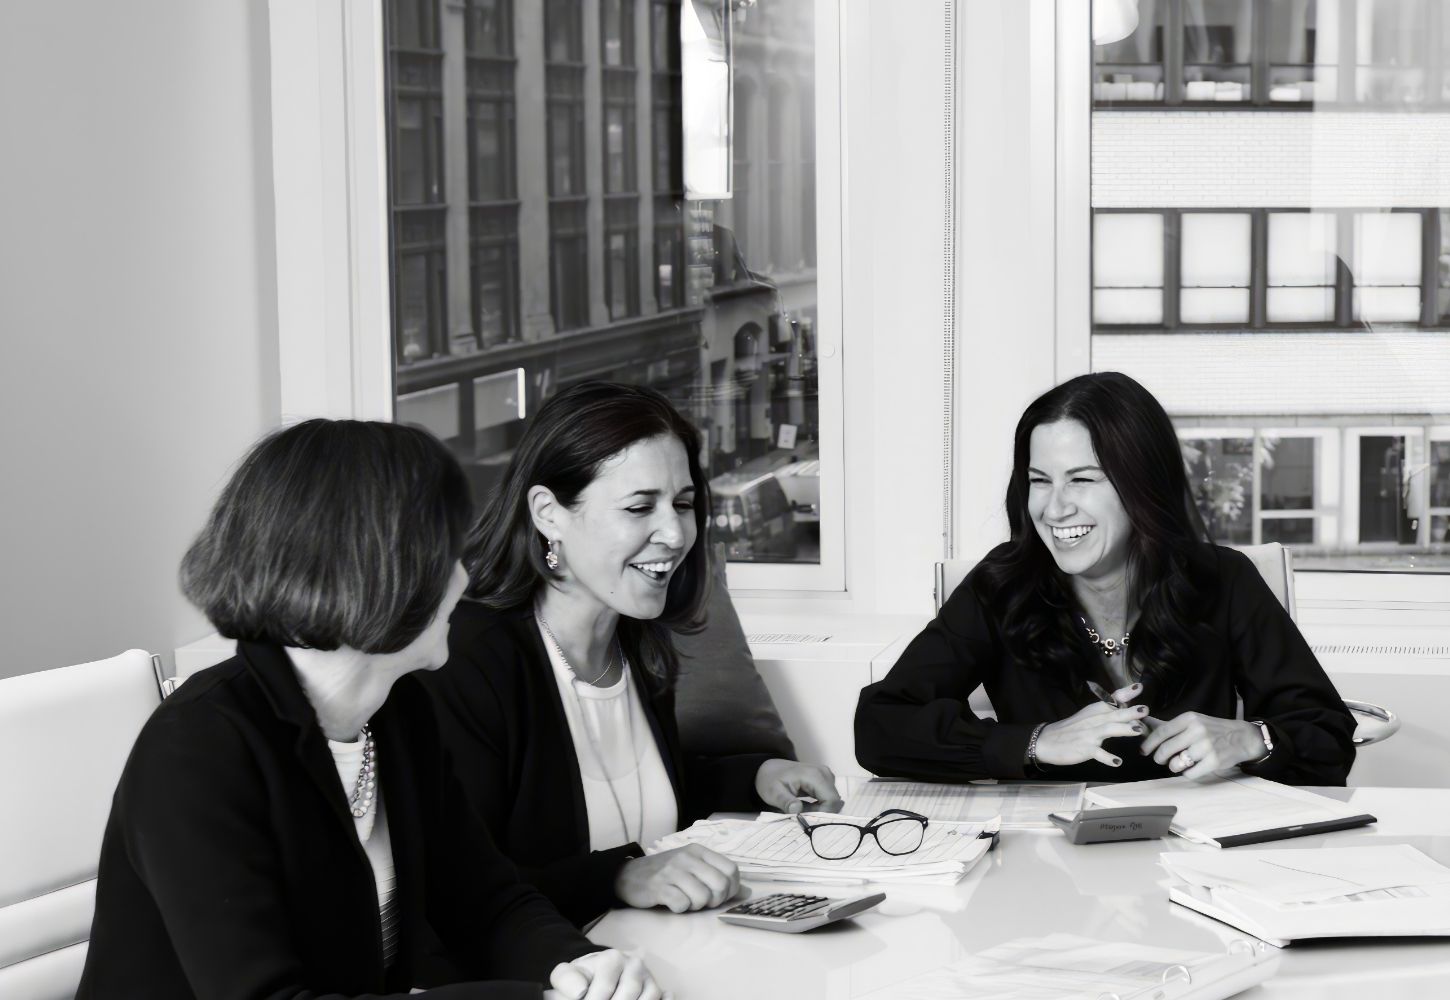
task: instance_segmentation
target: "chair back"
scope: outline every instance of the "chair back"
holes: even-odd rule
[[[12,1000],[58,1000],[74,996],[84,962],[92,919],[100,844],[118,779],[139,730],[161,699],[157,668],[148,652],[131,650],[109,659],[0,679],[0,798],[6,817],[0,824],[0,996]]]
[[[976,561],[959,559],[938,562],[934,564],[934,611],[939,612],[946,601],[976,564]]]
[[[1291,619],[1297,620],[1297,612],[1292,565],[1292,553],[1280,543],[1265,543],[1260,545],[1242,546],[1237,549],[1251,560],[1275,596],[1286,609]]]

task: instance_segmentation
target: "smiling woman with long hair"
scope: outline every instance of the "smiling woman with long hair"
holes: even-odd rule
[[[688,757],[680,750],[672,688],[678,663],[671,632],[695,628],[709,583],[702,537],[710,509],[697,432],[661,394],[648,388],[590,381],[571,388],[543,404],[516,449],[500,490],[471,531],[465,557],[471,581],[450,628],[450,663],[430,679],[468,795],[522,873],[578,923],[620,904],[682,911],[720,904],[738,889],[736,868],[727,858],[695,845],[646,857],[641,847],[714,810],[800,809],[806,797],[822,808],[840,808],[832,776],[825,768],[754,754]]]
[[[1178,440],[1168,415],[1148,391],[1124,374],[1108,372],[1081,376],[1051,389],[1029,406],[1018,423],[1006,503],[1011,539],[990,551],[949,598],[934,621],[909,645],[885,679],[864,689],[856,713],[857,757],[872,772],[937,780],[1040,777],[1119,781],[1182,774],[1193,780],[1240,771],[1297,784],[1343,784],[1354,758],[1352,718],[1298,630],[1246,555],[1209,543],[1190,491]],[[979,718],[966,703],[978,686],[986,688],[997,718]]]

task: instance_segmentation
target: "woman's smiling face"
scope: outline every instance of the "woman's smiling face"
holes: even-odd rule
[[[1098,462],[1087,427],[1075,420],[1067,419],[1035,426],[1029,439],[1028,513],[1037,533],[1063,573],[1088,579],[1108,578],[1125,570],[1132,526],[1117,491]]]
[[[664,611],[670,579],[696,541],[695,490],[683,444],[674,435],[662,435],[639,441],[604,462],[594,480],[582,492],[573,510],[560,510],[557,522],[563,562],[571,593],[628,617],[643,620],[656,618]]]

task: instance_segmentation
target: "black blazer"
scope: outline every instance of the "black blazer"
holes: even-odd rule
[[[1084,681],[1044,675],[1012,659],[1001,640],[998,613],[979,593],[980,564],[953,593],[934,620],[909,644],[885,679],[863,689],[855,716],[857,761],[874,773],[938,781],[1024,777],[1025,749],[1036,724],[1066,718],[1094,700]],[[1243,698],[1245,719],[1267,721],[1276,743],[1273,753],[1263,764],[1244,766],[1245,772],[1291,784],[1343,785],[1354,759],[1353,719],[1290,617],[1247,557],[1232,549],[1204,545],[1197,557],[1204,578],[1218,580],[1200,622],[1197,670],[1176,696],[1162,696],[1149,678],[1137,703],[1149,705],[1154,718],[1169,719],[1187,711],[1234,719],[1237,695]],[[1047,769],[1048,777],[1074,780],[1127,781],[1166,776],[1174,773],[1139,753],[1140,736],[1107,740],[1104,745],[1124,762],[1118,769],[1095,761]],[[999,718],[978,718],[966,705],[969,695],[983,685]],[[1079,645],[1083,678],[1102,670],[1095,650],[1084,637]]]
[[[400,939],[391,969],[384,971],[375,878],[358,838],[331,753],[283,648],[243,641],[236,657],[194,676],[160,706],[144,726],[120,779],[102,844],[95,915],[78,998],[277,998],[406,996],[410,987],[453,983],[427,993],[442,998],[538,998],[554,965],[597,949],[515,874],[457,791],[440,745],[430,703],[413,676],[402,677],[372,720],[381,786],[396,865]]]
[[[454,610],[449,633],[450,662],[423,680],[436,697],[443,733],[469,801],[481,814],[501,848],[564,915],[580,925],[619,903],[612,884],[623,863],[644,853],[637,843],[591,853],[582,778],[554,674],[530,607],[500,612],[466,599]],[[686,758],[681,751],[671,691],[645,678],[637,664],[630,663],[634,681],[644,697],[645,713],[675,793],[681,827],[716,810],[758,811],[765,807],[754,791],[754,777],[766,753]]]

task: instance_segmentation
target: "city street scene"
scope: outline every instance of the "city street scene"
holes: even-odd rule
[[[819,562],[819,520],[813,4],[796,0],[468,0],[387,0],[396,419],[426,427],[451,446],[471,476],[477,503],[487,502],[529,417],[548,396],[582,380],[600,378],[653,386],[668,395],[701,429],[714,503],[711,534],[733,561]]]

